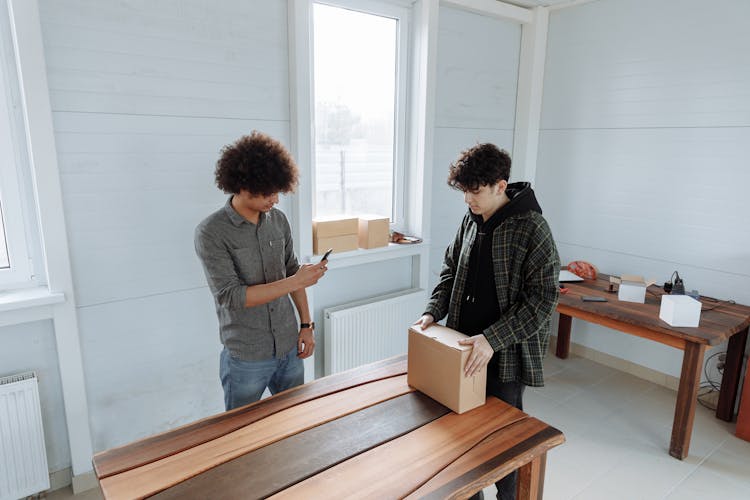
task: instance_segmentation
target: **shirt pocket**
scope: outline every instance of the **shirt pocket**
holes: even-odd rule
[[[286,256],[285,239],[281,238],[279,239],[274,239],[270,240],[270,253],[268,262],[270,263],[268,270],[275,277],[272,279],[281,279],[286,277]]]
[[[261,256],[256,248],[239,248],[235,249],[231,249],[230,252],[238,278],[243,284],[252,285],[264,283],[264,277]]]

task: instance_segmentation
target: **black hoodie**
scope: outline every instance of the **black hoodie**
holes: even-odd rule
[[[498,320],[501,314],[497,295],[492,254],[492,234],[504,221],[513,216],[531,211],[543,213],[529,182],[518,182],[507,185],[506,194],[511,201],[499,209],[486,221],[479,215],[471,214],[471,218],[477,226],[477,235],[471,251],[464,295],[461,306],[458,330],[470,336],[480,334],[487,328]]]

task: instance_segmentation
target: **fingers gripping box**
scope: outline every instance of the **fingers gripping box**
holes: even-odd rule
[[[464,368],[473,347],[458,344],[459,340],[469,338],[464,334],[443,326],[435,324],[424,330],[416,326],[410,327],[408,335],[408,364],[407,383],[455,412],[460,414],[484,404],[485,399],[487,368],[469,378],[464,375]]]

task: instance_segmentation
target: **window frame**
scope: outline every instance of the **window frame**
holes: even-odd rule
[[[5,238],[10,266],[9,268],[0,269],[0,290],[7,290],[33,285],[32,269],[24,217],[21,177],[19,171],[20,154],[14,133],[13,115],[11,111],[11,80],[9,73],[16,66],[11,66],[4,52],[0,57],[0,200],[5,234],[0,235]],[[2,37],[7,38],[8,33],[3,30]]]
[[[391,225],[405,226],[407,219],[405,201],[407,181],[406,162],[408,152],[409,75],[410,39],[411,25],[409,1],[380,0],[311,0],[310,5],[310,25],[311,51],[314,55],[314,27],[313,10],[314,4],[326,5],[397,20],[395,97],[393,148],[394,154],[392,197],[392,212]],[[315,161],[316,157],[315,144],[315,102],[314,75],[315,67],[314,56],[311,54],[310,75],[312,127],[311,176],[313,187],[311,211],[314,218],[317,208],[317,202],[315,198],[315,184],[316,180]]]

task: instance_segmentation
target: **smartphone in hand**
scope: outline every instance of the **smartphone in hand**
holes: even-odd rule
[[[320,262],[322,262],[327,259],[332,252],[334,250],[331,248],[329,249],[328,249],[321,259]]]

